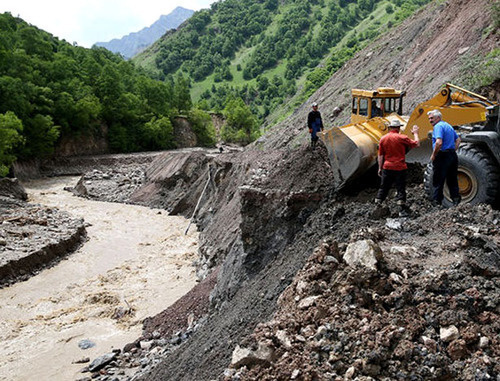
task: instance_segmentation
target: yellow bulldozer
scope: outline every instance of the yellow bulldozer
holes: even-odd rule
[[[462,142],[458,151],[459,165],[458,173],[460,194],[463,202],[473,203],[494,203],[500,200],[500,131],[499,104],[484,97],[451,84],[445,84],[435,96],[419,104],[408,117],[403,115],[403,100],[405,92],[386,87],[371,90],[353,89],[351,123],[340,127],[329,128],[318,134],[326,146],[333,171],[335,187],[339,189],[374,165],[377,159],[378,143],[381,137],[387,133],[389,124],[396,119],[402,123],[401,132],[412,138],[411,127],[418,124],[421,147],[410,151],[407,161],[428,164],[424,176],[424,185],[429,195],[432,191],[432,166],[428,165],[431,152],[431,139],[433,127],[428,120],[426,112],[437,109],[442,113],[443,119],[457,129],[461,137]],[[448,190],[445,186],[445,205],[452,204]]]

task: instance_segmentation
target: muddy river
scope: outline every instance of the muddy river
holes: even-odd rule
[[[46,270],[28,280],[0,290],[0,380],[74,380],[86,376],[78,372],[86,364],[74,364],[87,356],[92,360],[114,348],[121,348],[141,335],[142,319],[160,312],[196,285],[193,264],[197,254],[198,233],[192,225],[189,234],[184,234],[189,221],[181,217],[170,216],[164,211],[137,206],[93,201],[79,198],[64,190],[64,186],[74,186],[78,180],[75,176],[34,181],[24,184],[32,202],[58,208],[84,218],[87,223],[88,241],[56,266]],[[83,343],[89,341],[96,346],[86,349],[79,348]]]

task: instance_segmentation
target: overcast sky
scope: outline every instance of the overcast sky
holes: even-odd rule
[[[162,15],[167,15],[178,6],[195,11],[207,7],[217,0],[65,0],[0,0],[0,13],[9,12],[14,16],[18,16],[29,23],[52,34],[57,37],[71,43],[75,42],[80,46],[90,48],[95,42],[106,42],[114,38],[119,38],[132,32],[136,32],[154,23]]]

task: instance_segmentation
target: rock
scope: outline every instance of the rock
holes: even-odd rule
[[[152,340],[148,340],[150,341],[140,341],[140,348],[144,350],[149,350],[152,346],[154,341]]]
[[[410,246],[392,246],[390,249],[390,253],[408,258],[413,257],[415,254],[416,250],[414,247]]]
[[[440,339],[444,342],[450,342],[458,338],[459,337],[459,333],[458,329],[454,326],[453,325],[446,328],[442,327],[440,329]]]
[[[177,336],[173,336],[170,341],[170,343],[174,345],[178,345],[182,343],[182,341],[181,337]]]
[[[92,372],[98,371],[108,364],[116,358],[116,353],[109,353],[101,356],[92,361],[92,362],[89,366],[89,371]]]
[[[72,363],[74,364],[78,364],[90,362],[90,358],[89,357],[86,357],[82,358],[78,360],[73,361]]]
[[[435,353],[437,349],[437,345],[436,341],[426,336],[422,336],[421,338],[423,343],[430,352]]]
[[[82,196],[84,196],[88,195],[88,191],[86,185],[89,185],[84,181],[84,177],[82,176],[74,188],[76,193]]]
[[[305,341],[306,343],[306,340],[304,336],[300,335],[296,335],[295,340],[296,338],[296,341],[304,343]]]
[[[298,378],[300,374],[300,370],[299,369],[295,369],[292,373],[291,375],[291,379],[296,379]]]
[[[333,256],[328,256],[328,254],[325,258],[324,263],[327,264],[333,264],[337,265],[339,263],[337,259]]]
[[[288,349],[292,347],[291,341],[288,336],[286,332],[287,331],[282,330],[278,330],[275,335],[278,340],[284,347]]]
[[[309,308],[310,307],[314,305],[316,300],[321,297],[319,296],[311,296],[301,300],[298,305],[298,308],[303,309]]]
[[[462,359],[466,356],[468,352],[467,350],[467,346],[464,339],[459,339],[451,342],[447,350],[450,356],[453,360],[457,360]]]
[[[315,337],[318,339],[326,335],[328,331],[327,327],[323,325],[319,327],[318,328]]]
[[[362,240],[349,244],[343,257],[343,259],[349,266],[353,267],[359,265],[361,265],[373,270],[377,270],[376,266],[378,262],[382,259],[382,252],[379,246],[369,239],[367,240]]]
[[[375,377],[379,374],[381,370],[381,366],[380,365],[371,363],[365,359],[364,361],[363,359],[362,367],[363,373],[370,376]]]
[[[94,347],[96,344],[90,340],[86,339],[79,341],[78,346],[79,348],[85,350]]]
[[[27,194],[23,186],[19,182],[17,178],[0,178],[0,196],[2,196],[16,199],[26,201],[28,198]]]
[[[303,295],[305,294],[308,287],[308,283],[307,282],[303,280],[299,280],[297,283],[296,288],[296,290],[299,295]]]
[[[391,282],[401,284],[403,281],[401,277],[395,273],[391,273],[389,276],[389,279]]]
[[[195,322],[195,315],[192,313],[190,313],[188,317],[188,327],[193,327]]]
[[[349,367],[345,373],[344,378],[345,380],[349,380],[353,379],[354,375],[356,370],[354,366]]]
[[[479,341],[479,348],[483,349],[488,347],[489,345],[489,339],[486,337],[482,336]]]
[[[268,364],[272,362],[274,358],[274,350],[270,344],[260,342],[256,351],[248,348],[243,348],[237,345],[233,352],[232,357],[231,366],[235,368],[239,368],[243,366],[247,366],[251,367],[252,365],[261,364]]]
[[[388,228],[394,230],[398,230],[398,231],[402,229],[402,223],[399,219],[395,219],[387,218],[385,226]]]
[[[136,342],[132,342],[134,343],[129,343],[124,346],[123,351],[126,352],[131,352],[133,348],[134,349],[137,349],[138,345]]]

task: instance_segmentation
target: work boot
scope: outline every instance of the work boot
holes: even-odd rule
[[[453,206],[458,206],[461,201],[461,196],[457,196],[459,197],[453,198],[452,203]]]
[[[378,199],[375,199],[375,207],[370,214],[371,219],[380,219],[386,217],[390,215],[390,211],[388,207],[382,205],[382,200]]]
[[[406,205],[404,203],[400,202],[398,202],[399,214],[398,212],[399,217],[408,217],[410,216],[410,212]]]
[[[406,217],[410,217],[411,215],[411,214],[409,210],[405,208],[404,208],[400,210],[398,215],[402,218]]]
[[[434,207],[438,207],[439,209],[442,205],[441,202],[438,201],[433,199],[431,202],[431,205]]]

